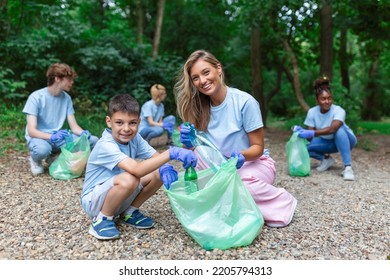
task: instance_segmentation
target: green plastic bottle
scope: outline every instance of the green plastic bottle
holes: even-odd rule
[[[192,193],[198,191],[198,178],[196,170],[194,169],[192,165],[190,165],[186,170],[184,176],[185,185],[187,193]]]

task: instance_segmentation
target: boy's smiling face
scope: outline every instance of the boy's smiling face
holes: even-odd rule
[[[126,144],[135,137],[138,131],[139,122],[140,120],[138,115],[126,113],[127,112],[116,112],[110,117],[106,115],[106,121],[107,125],[112,131],[112,135],[115,141],[122,144]]]

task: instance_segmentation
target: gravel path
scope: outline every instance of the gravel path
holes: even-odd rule
[[[64,181],[52,179],[48,173],[35,177],[31,175],[26,154],[12,153],[0,158],[0,259],[57,260],[61,259],[76,260],[121,260],[132,259],[143,260],[147,259],[156,260],[172,259],[183,260],[239,260],[253,259],[276,260],[329,260],[385,260],[390,254],[390,136],[360,138],[360,142],[376,149],[370,152],[359,148],[353,149],[352,156],[356,178],[355,182],[345,182],[340,175],[342,167],[340,158],[336,156],[337,164],[327,172],[321,174],[313,170],[309,177],[291,177],[287,175],[285,146],[290,134],[274,129],[266,129],[266,144],[277,163],[277,187],[284,187],[298,199],[298,206],[293,221],[288,227],[278,229],[265,227],[251,245],[242,248],[206,251],[199,246],[185,231],[172,212],[169,202],[162,189],[142,206],[142,212],[154,218],[157,223],[152,230],[139,230],[120,225],[121,239],[113,241],[99,241],[87,233],[90,221],[83,212],[79,202],[83,178]],[[175,162],[178,170],[182,171],[179,164]],[[312,161],[313,168],[318,163]]]

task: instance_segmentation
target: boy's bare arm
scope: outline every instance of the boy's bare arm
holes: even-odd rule
[[[148,174],[157,169],[162,165],[166,163],[170,160],[170,157],[169,150],[166,150],[165,152],[159,153],[154,154],[151,158],[141,161],[137,161],[131,158],[127,158],[118,163],[118,167],[133,175],[138,178],[140,178]]]

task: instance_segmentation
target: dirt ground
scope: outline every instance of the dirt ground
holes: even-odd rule
[[[358,146],[352,150],[352,162],[356,179],[353,183],[344,181],[340,175],[343,168],[339,155],[335,154],[336,164],[329,171],[320,173],[315,170],[318,161],[312,160],[312,170],[309,177],[292,177],[288,175],[285,146],[290,136],[290,132],[268,127],[265,131],[265,145],[270,151],[272,158],[276,161],[277,175],[275,186],[284,188],[297,198],[298,206],[292,222],[287,228],[274,228],[264,227],[261,233],[250,246],[227,251],[214,250],[210,252],[204,250],[195,243],[174,217],[168,199],[163,190],[159,190],[143,207],[143,211],[158,222],[155,228],[149,231],[120,229],[123,238],[112,242],[98,242],[87,233],[90,222],[81,208],[79,202],[83,177],[68,181],[55,180],[46,173],[41,176],[32,176],[27,158],[28,152],[9,151],[5,156],[0,156],[0,259],[176,259],[306,259],[383,260],[390,257],[390,195],[390,136],[368,134],[358,137]],[[150,143],[159,151],[166,149],[166,135]],[[180,162],[172,161],[179,172],[183,170]]]

